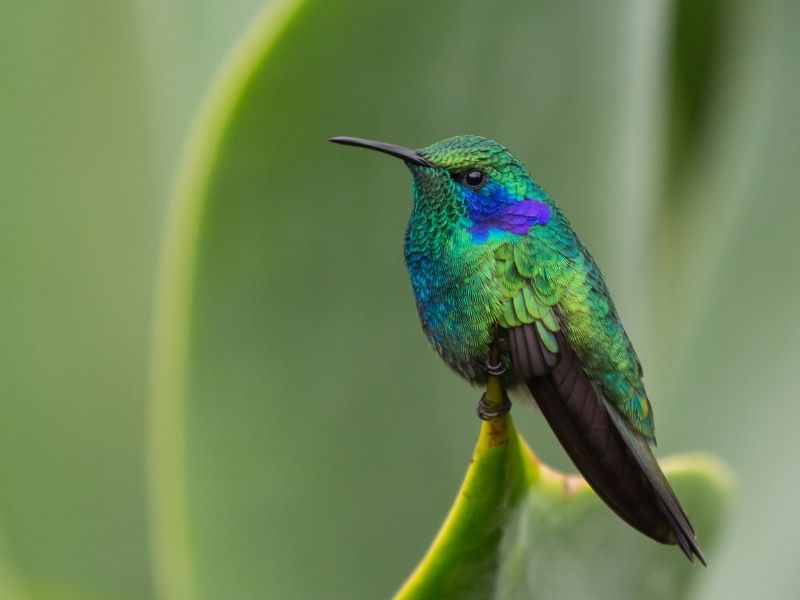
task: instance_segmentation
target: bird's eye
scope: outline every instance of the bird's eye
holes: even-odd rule
[[[485,172],[477,169],[472,169],[465,172],[463,176],[463,182],[469,187],[476,190],[481,188],[484,184],[486,180]]]

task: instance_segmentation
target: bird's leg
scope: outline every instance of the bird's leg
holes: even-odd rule
[[[511,407],[511,403],[500,378],[504,374],[506,369],[499,357],[499,351],[496,333],[489,354],[484,364],[487,374],[487,390],[482,396],[476,410],[478,417],[482,420],[491,420],[502,416],[508,413]]]
[[[498,377],[504,375],[507,369],[504,364],[500,361],[493,363],[490,356],[483,364],[484,368],[488,375]]]
[[[489,354],[483,363],[483,368],[489,376],[499,377],[505,374],[507,368],[499,357],[499,342],[498,338],[499,334],[499,328],[495,326],[492,343]]]

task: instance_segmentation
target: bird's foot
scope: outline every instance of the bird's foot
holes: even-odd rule
[[[482,420],[489,420],[500,417],[506,414],[510,411],[512,405],[510,400],[505,392],[503,392],[503,402],[500,408],[486,401],[486,393],[483,394],[478,404],[476,411],[478,417]]]
[[[499,361],[494,365],[488,358],[483,365],[486,372],[491,376],[499,377],[503,375],[507,370],[506,366],[504,365],[502,361]]]

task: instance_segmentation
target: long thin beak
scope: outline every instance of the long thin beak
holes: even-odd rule
[[[368,148],[400,158],[407,163],[413,164],[425,167],[432,167],[434,166],[414,150],[382,142],[346,136],[338,136],[329,139],[331,142],[346,145]]]

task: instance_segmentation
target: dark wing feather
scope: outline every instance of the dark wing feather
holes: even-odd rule
[[[559,350],[557,355],[551,354],[540,340],[535,326],[527,324],[507,329],[512,361],[517,376],[525,382],[546,419],[577,468],[600,497],[625,521],[644,534],[662,543],[678,544],[691,561],[696,557],[705,565],[705,560],[695,540],[695,533],[676,497],[660,469],[647,443],[627,426],[624,420],[602,396],[585,373],[562,333],[556,334]]]

